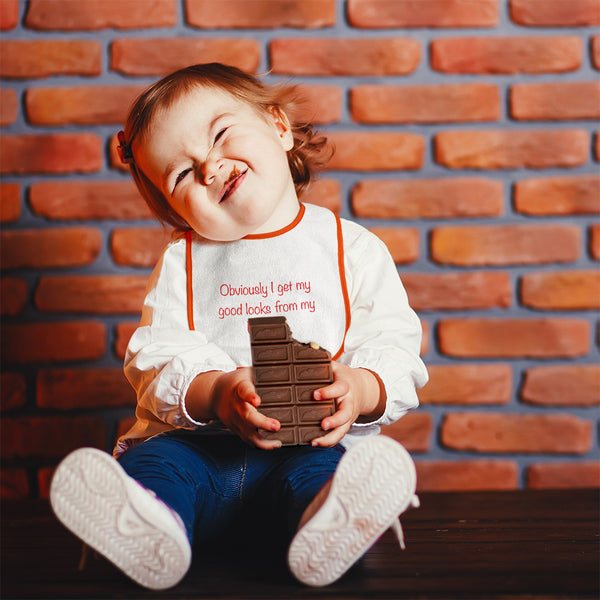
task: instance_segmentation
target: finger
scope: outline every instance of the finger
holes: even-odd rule
[[[329,431],[338,427],[351,424],[353,415],[350,403],[346,403],[343,400],[337,403],[337,409],[334,414],[323,419],[320,426],[326,431]]]
[[[346,433],[350,427],[339,427],[324,435],[314,439],[310,442],[313,447],[332,447],[339,443]]]
[[[243,380],[236,386],[236,394],[240,400],[250,403],[254,406],[258,406],[260,403],[260,398],[256,392],[255,388],[252,382],[248,380]]]
[[[249,436],[248,441],[258,448],[266,450],[273,450],[281,447],[282,445],[281,440],[268,440],[263,437],[257,432]]]
[[[253,429],[263,429],[267,431],[278,432],[281,426],[279,421],[275,419],[266,416],[261,413],[252,406],[247,404],[247,409],[243,417],[244,421]]]
[[[314,392],[313,396],[315,400],[328,400],[338,398],[348,393],[349,387],[346,381],[342,380],[335,380],[332,384],[318,389]]]

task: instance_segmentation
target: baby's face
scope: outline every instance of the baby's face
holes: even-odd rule
[[[267,234],[285,227],[296,217],[299,206],[286,155],[293,143],[292,134],[286,120],[275,113],[264,114],[221,89],[199,86],[177,100],[172,106],[157,113],[147,135],[141,141],[134,141],[133,149],[137,165],[162,193],[173,208],[194,230],[207,239],[223,241],[236,240],[250,234]]]

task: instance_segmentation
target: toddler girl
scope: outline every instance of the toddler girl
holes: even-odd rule
[[[142,586],[160,590],[178,584],[190,566],[192,545],[205,547],[228,532],[239,535],[249,523],[258,527],[262,536],[282,538],[288,547],[288,566],[299,581],[319,587],[335,581],[359,559],[388,527],[394,526],[401,539],[398,517],[416,497],[414,464],[403,447],[377,432],[418,404],[415,390],[428,380],[420,355],[420,320],[410,308],[394,264],[384,244],[365,229],[325,209],[298,201],[317,168],[321,166],[326,142],[310,125],[297,122],[293,88],[268,85],[234,68],[216,63],[185,68],[160,80],[138,98],[119,137],[121,159],[129,164],[138,188],[158,218],[180,233],[163,253],[149,281],[140,325],[129,342],[124,372],[137,393],[136,423],[117,443],[113,457],[88,447],[72,452],[58,467],[51,485],[52,508],[65,525]],[[260,434],[279,431],[280,423],[259,413],[261,400],[254,388],[247,321],[251,316],[285,316],[296,341],[315,342],[332,353],[334,381],[314,392],[315,401],[336,399],[336,411],[320,423],[324,433],[306,445],[282,447],[276,436]]]

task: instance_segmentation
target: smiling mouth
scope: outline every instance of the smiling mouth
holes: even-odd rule
[[[225,182],[221,196],[219,202],[222,202],[228,198],[237,188],[240,182],[241,177],[248,171],[240,171],[234,164],[234,166],[229,176]]]

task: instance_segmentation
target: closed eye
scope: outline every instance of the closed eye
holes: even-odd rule
[[[227,131],[228,127],[224,128],[217,133],[214,140],[214,143],[218,142],[219,140],[224,134]]]
[[[173,190],[174,191],[177,186],[185,177],[188,173],[192,171],[192,169],[188,168],[179,173],[177,177],[174,185]]]

